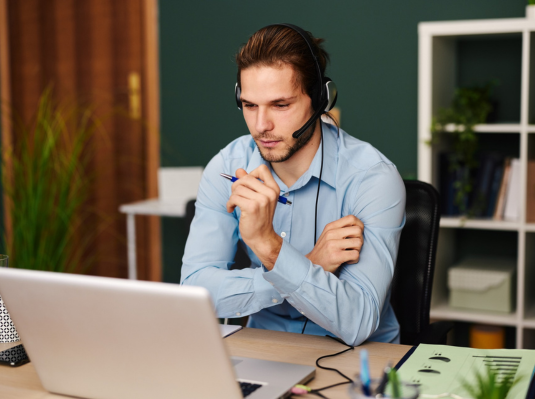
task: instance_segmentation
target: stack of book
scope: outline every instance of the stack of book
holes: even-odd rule
[[[447,216],[458,216],[465,215],[476,218],[487,218],[496,220],[519,221],[521,201],[520,195],[521,175],[521,164],[519,158],[511,158],[495,153],[484,153],[480,155],[477,168],[471,172],[470,180],[473,188],[469,194],[460,194],[459,182],[468,176],[468,168],[456,162],[454,153],[441,153],[439,159],[439,181],[442,205],[442,215]],[[529,170],[533,169],[533,173],[528,173],[528,186],[531,179],[535,186],[535,162],[529,162]],[[530,196],[528,187],[528,218],[529,220]],[[535,195],[533,195],[531,207],[535,208]]]

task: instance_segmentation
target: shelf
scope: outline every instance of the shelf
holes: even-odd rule
[[[526,314],[523,320],[523,323],[524,327],[530,328],[534,328],[535,330],[535,306],[533,306],[528,310],[526,310]]]
[[[525,230],[528,232],[535,232],[535,223],[529,223],[525,225]]]
[[[523,327],[528,328],[535,329],[535,317],[531,317],[533,318],[525,318],[523,321]]]
[[[499,123],[497,124],[479,124],[474,126],[474,132],[485,133],[520,133],[521,129],[521,124],[513,124],[505,123],[501,124]],[[455,124],[447,124],[445,130],[448,132],[455,132]],[[535,133],[535,126],[533,126],[534,130]]]
[[[483,35],[492,34],[490,35],[515,33],[520,34],[525,29],[533,28],[533,24],[525,18],[513,18],[509,19],[468,20],[460,21],[448,21],[420,22],[417,27],[420,35],[445,36],[456,37],[454,36],[477,35]]]
[[[440,227],[447,228],[465,228],[474,229],[497,230],[501,230],[514,231],[519,230],[521,224],[517,222],[499,221],[488,219],[470,219],[459,217],[441,217],[440,223]],[[535,230],[535,224],[534,227]]]
[[[431,136],[430,128],[440,109],[449,106],[456,88],[474,85],[493,78],[499,78],[501,83],[494,93],[497,106],[491,120],[504,122],[479,124],[474,126],[478,141],[478,148],[481,153],[497,153],[504,157],[521,158],[524,168],[527,160],[535,159],[535,86],[529,84],[535,80],[535,20],[528,18],[489,20],[439,21],[419,23],[418,94],[418,179],[438,185],[441,175],[441,154],[454,150],[453,134],[456,130],[453,124],[443,126],[445,133],[441,142],[434,147],[425,144]],[[535,349],[535,290],[530,289],[535,281],[535,221],[527,222],[523,219],[511,221],[477,218],[443,216],[440,222],[440,237],[436,258],[433,294],[433,306],[429,315],[434,319],[438,319],[515,327],[516,343],[517,348],[529,347]],[[517,311],[511,314],[466,310],[450,307],[446,299],[448,295],[447,283],[448,269],[460,259],[468,256],[510,257],[516,259],[517,273],[516,283],[521,291],[517,293]],[[519,202],[523,210],[528,206],[528,197],[523,189]],[[527,174],[525,169],[521,175],[522,184],[526,183]]]
[[[430,315],[431,319],[451,320],[482,323],[487,324],[513,326],[517,326],[517,318],[516,313],[508,314],[500,314],[489,312],[464,310],[453,308],[446,304],[441,304],[431,308]]]

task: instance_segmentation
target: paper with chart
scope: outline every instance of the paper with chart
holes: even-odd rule
[[[420,344],[411,356],[399,369],[401,380],[420,385],[420,394],[435,395],[446,393],[452,393],[465,398],[470,397],[461,385],[464,380],[471,384],[475,381],[475,372],[486,375],[488,367],[498,373],[498,378],[508,375],[516,378],[523,375],[522,380],[512,388],[507,398],[525,398],[535,368],[535,351],[529,350],[512,350],[502,349],[488,350],[438,345],[430,345]]]

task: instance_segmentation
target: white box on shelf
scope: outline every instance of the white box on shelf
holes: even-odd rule
[[[497,312],[510,313],[515,310],[515,302],[516,292],[515,288],[516,264],[515,259],[501,258],[474,258],[465,259],[448,270],[448,287],[450,291],[449,302],[451,307]]]

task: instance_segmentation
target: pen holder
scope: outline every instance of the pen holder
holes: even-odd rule
[[[0,295],[0,343],[7,343],[16,342],[20,340],[20,338],[12,321]],[[7,255],[0,254],[0,267],[8,267],[9,261],[9,256]]]
[[[6,343],[15,342],[20,340],[19,336],[7,310],[1,297],[0,298],[0,343]]]
[[[385,398],[394,398],[391,387],[388,384],[384,393],[380,394],[377,393],[377,389],[379,386],[381,381],[378,379],[372,379],[370,386],[371,396],[366,396],[363,392],[361,381],[357,379],[358,380],[354,380],[349,389],[349,397],[352,399]],[[399,394],[398,398],[403,399],[416,399],[419,395],[419,390],[417,386],[408,383],[400,382],[399,385]]]

